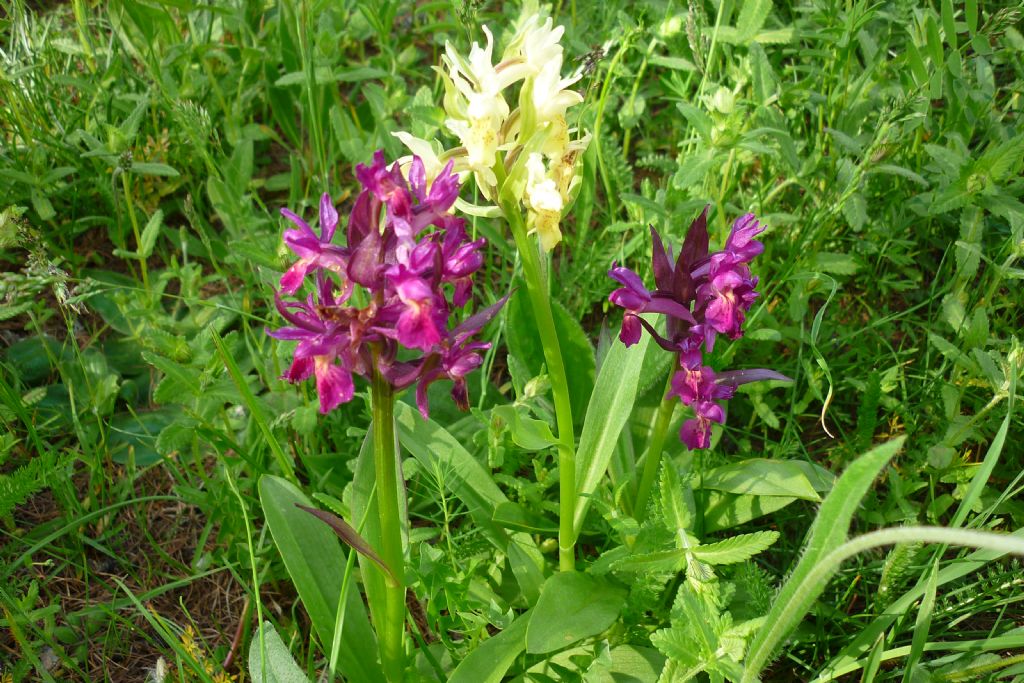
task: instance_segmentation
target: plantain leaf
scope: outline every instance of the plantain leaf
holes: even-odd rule
[[[263,641],[263,649],[261,653],[261,641],[259,635],[255,636],[251,641],[248,658],[249,674],[253,683],[308,683],[309,680],[297,664],[276,630],[270,622],[264,622],[262,627]]]

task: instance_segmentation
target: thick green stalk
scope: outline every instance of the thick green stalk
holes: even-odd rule
[[[560,490],[559,513],[559,566],[561,571],[573,571],[575,567],[573,521],[576,505],[576,478],[575,445],[572,413],[568,383],[551,305],[547,283],[540,267],[537,249],[528,237],[525,224],[518,206],[506,201],[500,204],[510,225],[523,267],[523,271],[545,358],[555,407],[559,457],[559,482]]]
[[[666,397],[670,389],[673,373],[669,373],[663,399],[660,405],[648,442],[648,447],[633,509],[633,516],[639,519],[644,514],[655,479],[659,471],[663,447],[675,405],[675,398]]]
[[[394,422],[394,396],[392,386],[375,370],[371,387],[371,397],[377,504],[380,524],[380,556],[398,580],[386,584],[384,622],[377,625],[377,633],[385,676],[390,683],[400,683],[404,677],[404,645],[403,641],[405,617],[404,555],[402,545],[401,512],[399,508],[398,468]]]

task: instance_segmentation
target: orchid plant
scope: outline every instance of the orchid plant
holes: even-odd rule
[[[473,275],[481,266],[483,240],[469,240],[464,220],[450,213],[460,188],[450,162],[428,183],[422,159],[414,157],[405,178],[396,162],[389,169],[382,152],[376,152],[371,166],[358,165],[356,175],[363,188],[351,208],[343,246],[334,242],[340,218],[328,194],[321,196],[318,236],[304,220],[286,208],[280,213],[296,226],[283,234],[286,245],[300,258],[283,274],[275,301],[279,313],[291,325],[268,332],[279,340],[296,342],[293,361],[283,377],[297,383],[314,376],[322,414],[354,398],[354,374],[369,380],[373,420],[373,437],[380,536],[379,563],[388,579],[381,622],[377,624],[381,661],[389,681],[402,680],[404,668],[405,581],[400,503],[403,499],[393,416],[395,393],[416,384],[416,403],[424,419],[430,416],[426,389],[436,380],[447,379],[453,382],[452,399],[460,408],[469,409],[466,376],[483,362],[480,355],[490,344],[472,340],[505,303],[503,299],[452,326],[453,313],[470,302]],[[305,298],[286,302],[281,296],[296,296],[307,283],[311,291]],[[327,520],[338,529],[345,523]]]
[[[533,14],[521,18],[498,63],[493,63],[494,37],[485,25],[486,45],[473,44],[468,56],[461,55],[450,43],[446,44],[442,68],[437,69],[445,85],[446,126],[461,144],[438,153],[439,142],[422,140],[402,131],[395,134],[412,152],[424,159],[428,176],[450,163],[456,171],[472,175],[482,196],[493,204],[483,206],[461,201],[456,205],[467,213],[505,218],[516,244],[551,383],[555,409],[559,462],[560,510],[559,552],[561,569],[570,571],[575,567],[573,519],[577,502],[575,433],[568,381],[550,300],[548,278],[543,259],[562,240],[561,218],[578,193],[580,182],[580,159],[591,137],[567,124],[567,110],[583,101],[582,96],[569,88],[583,76],[579,73],[562,77],[563,49],[560,43],[564,28],[555,26],[552,19]],[[505,96],[519,104],[513,110]]]
[[[749,263],[764,250],[764,245],[754,238],[766,229],[751,212],[735,220],[723,250],[709,254],[706,208],[691,224],[676,259],[652,226],[654,290],[648,290],[635,272],[621,266],[614,266],[608,275],[622,285],[609,295],[610,302],[624,310],[620,339],[627,347],[636,344],[645,328],[661,348],[676,355],[675,371],[670,376],[667,396],[662,403],[655,433],[651,440],[638,490],[635,509],[643,511],[659,468],[664,434],[672,409],[671,397],[677,397],[694,411],[694,417],[683,422],[679,437],[689,450],[706,449],[711,445],[711,424],[725,422],[725,412],[720,402],[731,399],[738,385],[761,380],[789,381],[788,377],[769,369],[759,369],[716,372],[704,362],[704,353],[712,353],[718,334],[734,340],[742,338],[745,315],[757,297],[758,278],[750,273]],[[666,335],[661,335],[650,322],[641,317],[645,312],[666,316]]]

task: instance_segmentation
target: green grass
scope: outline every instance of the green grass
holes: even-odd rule
[[[162,656],[180,680],[213,680],[230,654],[229,674],[243,673],[259,615],[272,622],[307,676],[326,670],[330,650],[318,642],[265,522],[256,485],[263,474],[280,475],[350,505],[355,461],[369,424],[368,393],[327,416],[318,415],[315,391],[278,380],[292,352],[263,333],[279,324],[271,296],[288,257],[281,241],[280,206],[309,215],[325,189],[346,213],[358,189],[352,169],[382,147],[390,159],[405,153],[392,131],[446,139],[438,65],[447,39],[465,53],[485,22],[499,38],[519,13],[511,3],[449,2],[75,2],[45,7],[5,0],[0,25],[0,584],[0,672],[19,680],[141,680]],[[714,468],[757,458],[815,463],[837,475],[867,449],[902,433],[907,441],[853,515],[851,533],[914,523],[1013,532],[1024,527],[1020,402],[1008,416],[1024,363],[1020,258],[1024,257],[1024,49],[1020,7],[976,2],[664,2],[553,3],[569,64],[591,67],[576,87],[587,96],[569,124],[592,131],[580,195],[563,222],[564,242],[551,254],[552,294],[600,353],[619,325],[606,272],[616,260],[649,277],[650,224],[674,244],[706,203],[713,246],[721,246],[733,218],[752,210],[770,227],[754,269],[762,282],[744,340],[716,345],[715,367],[770,367],[795,379],[787,388],[747,385],[731,403],[728,424],[714,449],[693,459],[671,435],[664,450],[699,503],[710,495],[698,482]],[[770,681],[810,680],[854,660],[877,680],[1010,680],[1024,675],[1024,589],[1018,560],[990,559],[938,586],[923,649],[908,668],[918,608],[892,618],[856,653],[844,650],[905,594],[970,552],[904,544],[859,555],[841,567],[764,675]],[[414,666],[430,681],[454,667],[534,603],[454,485],[445,463],[405,453],[412,528],[408,571],[427,631]],[[432,420],[451,433],[521,512],[549,574],[557,566],[558,460],[554,448],[523,449],[489,409],[515,401],[523,416],[552,417],[540,361],[509,314],[487,329],[496,350],[469,386],[474,410],[466,416],[433,400]],[[612,628],[558,655],[518,654],[509,672],[530,681],[574,680],[611,662],[608,647],[651,648],[651,633],[676,626],[688,579],[680,573],[612,574],[631,584],[630,605]],[[670,531],[658,515],[635,528],[613,513],[656,419],[667,366],[646,361],[637,400],[581,536],[578,564],[584,569],[631,537],[658,550]],[[751,604],[730,606],[736,622],[761,615],[798,560],[817,506],[798,500],[729,531],[779,531],[779,541],[753,559],[714,571]],[[484,306],[521,284],[512,238],[498,219],[470,218],[472,232],[490,240],[474,296]]]

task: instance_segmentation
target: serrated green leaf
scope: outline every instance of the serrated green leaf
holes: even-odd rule
[[[708,662],[701,658],[699,645],[695,641],[687,627],[673,627],[661,629],[651,635],[651,644],[668,657],[674,663],[687,669],[691,676],[706,668]],[[692,679],[674,676],[673,681],[691,680]]]
[[[778,539],[779,533],[775,531],[761,531],[753,533],[737,535],[719,542],[701,545],[693,549],[693,554],[702,561],[713,565],[732,564],[744,561],[768,548]]]
[[[670,530],[684,532],[692,528],[696,507],[692,492],[689,488],[683,489],[674,465],[669,459],[662,462],[661,481],[661,502],[664,519]]]
[[[898,175],[906,178],[926,188],[929,186],[929,181],[919,174],[909,169],[893,164],[878,164],[868,169],[867,173]]]
[[[684,549],[674,549],[645,553],[636,553],[623,558],[617,559],[612,558],[611,568],[617,571],[627,571],[647,573],[658,572],[672,572],[680,570],[686,566],[688,550]]]
[[[157,452],[166,457],[176,451],[181,451],[190,446],[195,435],[195,430],[198,423],[195,419],[186,416],[182,416],[166,426],[158,435],[155,446]]]

